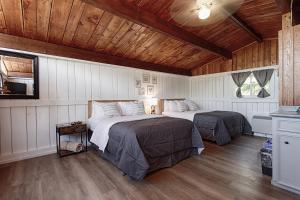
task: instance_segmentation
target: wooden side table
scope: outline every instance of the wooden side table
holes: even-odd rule
[[[87,151],[88,134],[87,133],[87,125],[86,123],[76,124],[67,123],[63,124],[57,124],[56,127],[56,139],[57,149],[57,153],[59,156],[60,157],[69,156],[67,155],[77,154],[82,152]],[[76,135],[80,134],[81,138],[81,143],[84,144],[83,137],[85,133],[86,138],[85,139],[85,144],[83,150],[79,152],[74,152],[65,150],[61,150],[61,136],[68,135]]]

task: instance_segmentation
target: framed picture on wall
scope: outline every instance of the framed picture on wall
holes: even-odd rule
[[[137,88],[141,88],[141,80],[136,80],[135,83],[135,87]]]
[[[139,88],[138,91],[138,95],[141,96],[145,95],[145,88],[141,87],[143,88]]]
[[[150,74],[143,74],[143,83],[150,83]]]
[[[152,96],[154,95],[154,86],[152,85],[148,85],[147,88],[147,95]]]
[[[152,84],[157,84],[157,77],[158,76],[154,75],[152,77]]]

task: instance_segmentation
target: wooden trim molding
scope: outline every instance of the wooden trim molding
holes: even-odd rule
[[[0,33],[0,47],[25,51],[28,51],[36,53],[58,56],[76,59],[98,62],[122,66],[155,71],[176,74],[182,75],[191,76],[191,71],[186,69],[177,68],[146,62],[133,59],[129,59],[97,52],[90,51],[82,49],[69,47],[40,41],[35,40],[11,35]]]
[[[84,2],[92,5],[100,9],[104,10],[122,18],[124,18],[135,23],[154,29],[159,32],[167,35],[173,38],[190,44],[197,48],[204,49],[214,54],[222,56],[222,57],[231,58],[232,54],[231,52],[205,40],[199,37],[194,34],[183,29],[177,26],[163,20],[154,14],[148,11],[144,10],[142,12],[136,7],[125,3],[121,0],[81,0]]]

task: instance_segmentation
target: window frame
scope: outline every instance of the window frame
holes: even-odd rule
[[[253,78],[257,83],[256,77],[255,79],[254,75],[252,71],[251,73],[247,79],[250,77],[251,78],[250,81],[250,95],[243,95],[243,93],[241,98],[239,98],[235,96],[238,99],[262,99],[256,96],[258,95],[253,94],[253,87],[254,89]],[[274,90],[272,89],[274,84],[272,84],[274,78],[274,74],[275,74],[274,72],[270,80],[267,84],[269,84],[269,89],[267,90],[270,95],[269,97],[263,98],[265,99],[267,98],[271,99],[269,98],[274,98],[274,93],[273,95]],[[235,92],[238,88],[236,85],[235,90],[236,88]],[[243,86],[245,84],[244,82]]]

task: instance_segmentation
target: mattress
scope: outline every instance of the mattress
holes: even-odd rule
[[[146,174],[159,169],[172,166],[184,159],[188,158],[192,155],[201,153],[204,148],[201,137],[198,133],[193,134],[193,124],[190,120],[175,118],[150,115],[146,116],[127,116],[110,118],[100,120],[94,131],[91,138],[91,142],[97,145],[102,152],[103,150],[103,157],[112,163],[131,178],[137,180],[143,179]]]

